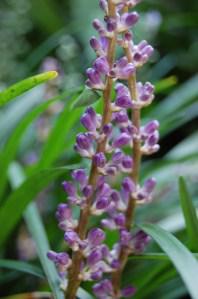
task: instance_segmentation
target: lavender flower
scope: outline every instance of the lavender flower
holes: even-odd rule
[[[59,226],[64,232],[64,240],[73,253],[70,258],[67,253],[58,254],[51,251],[47,255],[56,265],[62,277],[69,271],[66,297],[70,299],[75,297],[77,291],[81,281],[98,281],[93,287],[93,291],[97,298],[104,299],[126,298],[134,295],[135,289],[132,285],[119,290],[123,267],[126,263],[129,254],[138,254],[143,251],[149,240],[148,236],[143,232],[131,232],[131,222],[133,222],[133,211],[137,205],[148,204],[152,199],[156,182],[154,178],[148,178],[141,186],[139,182],[139,173],[141,156],[151,154],[159,150],[159,124],[157,120],[152,120],[141,126],[141,110],[151,104],[154,99],[154,86],[149,82],[136,82],[136,74],[140,67],[147,62],[153,52],[153,48],[145,41],[141,41],[136,45],[133,40],[133,35],[129,30],[137,23],[139,16],[135,11],[129,12],[128,8],[133,8],[141,1],[137,0],[99,0],[100,7],[105,14],[104,23],[97,19],[93,20],[93,26],[99,35],[97,39],[94,35],[89,42],[96,54],[96,58],[92,65],[87,71],[87,79],[86,84],[88,88],[102,90],[104,102],[102,115],[97,114],[93,107],[88,107],[81,117],[80,122],[87,132],[78,134],[76,138],[75,150],[83,157],[92,161],[89,174],[82,169],[77,169],[72,172],[72,181],[62,183],[67,196],[67,202],[59,205],[56,214]],[[105,232],[99,227],[89,228],[89,216],[101,216],[101,227],[112,230],[118,230],[119,238],[111,250],[105,243]],[[80,216],[78,220],[73,217],[74,213],[72,211],[74,206],[79,208]],[[124,54],[120,57],[116,57],[116,46],[123,48]],[[114,183],[117,177],[121,177],[121,185],[115,190]],[[111,102],[111,95],[114,87],[115,101]],[[107,272],[109,279],[104,278]],[[132,117],[128,116],[132,110]],[[116,285],[114,281],[120,282]]]

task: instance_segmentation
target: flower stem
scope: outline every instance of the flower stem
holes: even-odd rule
[[[112,274],[112,281],[114,290],[115,298],[119,298],[121,286],[122,273],[124,269],[128,259],[129,254],[131,254],[128,248],[122,247],[119,258],[120,265],[119,269]],[[135,184],[138,184],[140,171],[141,159],[141,143],[139,139],[134,135],[133,142],[133,147],[132,156],[134,165],[132,170],[131,177]],[[136,205],[136,201],[132,196],[129,200],[128,206],[126,212],[125,211],[126,221],[125,227],[129,232],[133,224]],[[136,102],[138,97],[137,90],[136,73],[135,73],[129,77],[128,81],[128,85],[130,92],[131,98]],[[131,115],[132,123],[136,128],[138,133],[139,133],[141,122],[141,114],[140,109],[133,109]],[[127,57],[129,63],[133,62],[133,58],[131,52],[128,48],[124,48],[126,57]],[[125,7],[124,13],[129,10]]]
[[[73,253],[72,260],[72,265],[69,271],[68,280],[68,286],[65,295],[65,299],[76,299],[76,294],[78,289],[81,282],[79,277],[80,269],[83,258],[82,251],[78,251]],[[113,79],[107,76],[106,79],[106,86],[103,92],[104,105],[103,105],[102,128],[106,124],[108,124],[111,120],[112,113],[111,108],[111,95],[113,84]],[[79,236],[82,240],[86,238],[89,219],[90,213],[90,209],[92,202],[92,196],[87,199],[86,206],[82,209],[80,215],[79,224],[77,230]],[[110,67],[113,65],[115,54],[116,38],[115,34],[109,39],[109,43],[107,56]],[[97,168],[92,160],[91,170],[89,177],[89,184],[94,187],[97,183],[98,173]],[[115,5],[112,2],[112,0],[108,0],[108,5],[109,17],[115,17],[116,13]],[[105,152],[106,146],[106,138],[102,142],[98,143],[97,152]]]

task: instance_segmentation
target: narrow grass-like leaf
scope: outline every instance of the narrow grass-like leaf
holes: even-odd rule
[[[155,89],[156,93],[159,93],[165,91],[170,88],[176,85],[178,81],[177,78],[178,77],[173,76],[169,76],[171,77],[166,78],[162,80],[161,80],[155,84]]]
[[[185,219],[186,227],[188,235],[189,241],[189,245],[191,249],[197,251],[198,249],[198,221],[195,208],[193,205],[192,199],[191,199],[187,188],[186,183],[183,177],[180,177],[179,180],[179,189],[181,206],[183,211],[183,214]]]
[[[49,261],[46,254],[50,249],[48,240],[43,223],[35,203],[30,203],[26,209],[24,213],[24,217],[30,233],[32,237],[35,242],[38,255],[49,284],[53,293],[54,297],[57,299],[63,299],[64,297],[63,293],[60,288],[60,280],[56,269],[53,263]],[[11,183],[13,188],[16,188],[22,184],[25,180],[25,175],[21,166],[17,162],[10,167],[9,176]],[[78,296],[82,299],[94,299],[86,291],[80,288],[78,292]]]
[[[6,104],[8,102],[20,95],[33,88],[38,85],[43,83],[49,80],[53,79],[57,77],[57,72],[53,71],[49,71],[51,72],[48,72],[33,76],[29,78],[23,80],[11,86],[0,93],[0,106],[2,106]]]
[[[31,203],[26,209],[24,213],[24,217],[30,233],[32,237],[35,242],[38,255],[43,268],[54,296],[57,299],[63,299],[63,294],[59,286],[59,279],[58,274],[54,265],[54,264],[49,262],[46,255],[49,249],[49,244],[46,235],[44,227],[35,203]],[[9,173],[9,176],[12,187],[15,189],[21,185],[25,180],[25,175],[21,166],[17,163],[11,165]]]
[[[163,261],[169,261],[170,259],[168,255],[163,253],[145,253],[147,254],[137,255],[132,255],[129,257],[129,261],[132,260],[154,260],[158,261],[156,260]],[[198,258],[198,253],[194,253],[193,255],[197,260]]]
[[[58,274],[54,265],[54,264],[49,261],[46,254],[49,250],[49,245],[48,241],[42,221],[37,209],[35,203],[31,203],[27,208],[24,214],[24,217],[30,233],[36,244],[36,247],[38,255],[44,271],[48,280],[48,282],[52,290],[55,297],[55,298],[59,299],[63,298],[63,294],[60,288],[60,282]]]
[[[22,137],[25,131],[32,122],[42,113],[47,109],[49,105],[53,104],[55,101],[60,100],[65,97],[67,93],[63,93],[63,94],[45,102],[41,104],[27,114],[24,118],[14,130],[8,141],[3,149],[0,161],[1,176],[0,177],[0,199],[5,189],[7,178],[7,173],[8,167],[10,163],[15,157],[16,153]]]
[[[12,230],[20,219],[24,210],[27,206],[36,196],[40,192],[48,185],[58,177],[65,173],[66,170],[70,169],[70,167],[63,167],[61,168],[49,169],[38,172],[26,179],[26,180],[21,186],[11,193],[11,195],[7,198],[5,202],[0,209],[0,225],[3,229],[0,230],[0,247],[5,242]]]
[[[169,281],[175,277],[177,273],[176,272],[174,268],[168,268],[163,271],[154,277],[154,279],[150,281],[150,283],[145,286],[137,291],[137,293],[134,299],[147,299],[149,295],[153,295],[152,294],[155,290],[159,289],[160,285],[168,281]]]
[[[49,292],[33,292],[31,293],[22,293],[8,296],[4,297],[1,297],[1,299],[52,299],[52,294]]]
[[[14,260],[0,259],[0,268],[11,269],[11,270],[15,270],[26,273],[42,278],[44,278],[44,277],[43,273],[39,267],[35,266],[25,262],[19,261]]]
[[[177,239],[173,235],[154,224],[144,224],[138,226],[154,239],[166,254],[167,254],[177,270],[186,286],[193,299],[198,299],[198,286],[197,282],[198,272],[198,262],[190,251]]]
[[[172,115],[177,112],[184,106],[186,107],[189,103],[191,103],[192,99],[197,97],[197,93],[198,75],[196,75],[180,86],[175,90],[174,90],[172,94],[165,99],[154,107],[149,111],[148,116],[150,118],[156,117],[156,115],[160,117],[160,120],[166,120],[166,118],[171,116]]]
[[[74,102],[72,106],[72,110],[74,108],[82,107],[86,106],[91,105],[97,101],[98,101],[101,96],[101,94],[100,93],[87,88],[84,88],[84,90],[82,92]]]
[[[55,160],[59,157],[62,151],[69,145],[72,138],[71,133],[71,131],[76,122],[79,118],[82,112],[82,109],[77,109],[71,112],[70,109],[71,105],[70,101],[65,107],[63,111],[60,115],[55,125],[50,134],[48,139],[45,144],[42,151],[41,156],[38,167],[41,169],[44,168],[51,166]]]

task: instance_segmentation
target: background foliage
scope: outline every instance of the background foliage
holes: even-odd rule
[[[2,90],[18,81],[42,71],[57,70],[60,74],[58,78],[43,85],[37,85],[49,79],[30,84],[28,89],[37,86],[23,95],[24,88],[17,89],[18,94],[9,94],[8,101],[17,95],[17,99],[0,108],[0,259],[0,297],[10,296],[14,294],[38,291],[42,292],[50,290],[49,286],[55,290],[57,298],[61,297],[58,289],[56,272],[51,263],[47,262],[45,254],[49,246],[57,250],[64,249],[62,234],[57,228],[54,214],[57,204],[66,198],[59,184],[69,175],[69,170],[74,168],[76,164],[83,163],[74,155],[73,144],[76,133],[82,129],[79,124],[79,117],[87,103],[98,98],[94,95],[82,94],[85,70],[90,64],[94,56],[88,44],[89,37],[94,34],[91,24],[93,18],[101,16],[97,0],[1,0],[0,5],[0,86]],[[147,299],[152,298],[167,299],[188,298],[189,290],[194,290],[193,282],[189,285],[185,277],[181,276],[186,283],[186,287],[167,257],[174,251],[163,247],[163,241],[156,239],[157,229],[142,223],[148,222],[157,223],[163,228],[171,232],[195,253],[197,253],[198,228],[196,215],[193,205],[197,206],[198,133],[196,123],[198,115],[198,76],[196,72],[198,68],[198,42],[197,38],[198,4],[197,0],[170,0],[165,1],[147,0],[137,7],[142,15],[142,21],[135,27],[135,39],[138,41],[144,38],[151,42],[157,50],[151,62],[139,75],[139,80],[151,80],[156,86],[157,95],[154,106],[146,110],[143,116],[143,122],[153,117],[161,121],[161,149],[159,153],[144,161],[142,169],[142,179],[153,174],[159,180],[154,202],[150,205],[138,210],[136,218],[138,224],[154,238],[158,245],[152,243],[148,249],[149,253],[144,256],[131,259],[125,273],[125,281],[134,283],[138,289],[135,299]],[[176,268],[180,274],[185,270],[182,264],[177,261]],[[184,180],[180,178],[180,185],[178,189],[178,178],[179,174],[186,178],[189,194]],[[186,252],[176,243],[180,250],[181,257],[185,258]],[[79,296],[88,299],[88,294],[81,290]],[[97,101],[93,104],[100,111],[101,105]],[[108,240],[110,245],[114,237],[109,233]],[[84,287],[89,292],[91,287],[87,283]],[[169,241],[169,236],[165,234],[166,245]],[[181,207],[179,200],[179,188],[181,197]]]

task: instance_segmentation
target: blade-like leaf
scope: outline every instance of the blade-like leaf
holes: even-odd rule
[[[155,84],[155,89],[156,93],[159,93],[165,91],[170,88],[177,84],[177,81],[178,83],[177,77],[173,76],[169,76],[171,77],[166,78],[162,80],[161,80]]]
[[[51,299],[52,297],[50,292],[34,292],[30,293],[24,293],[12,295],[4,297],[1,297],[1,299],[45,299],[43,298],[47,299]]]
[[[180,200],[182,209],[185,220],[187,230],[189,241],[189,245],[192,250],[198,250],[198,219],[197,219],[195,207],[194,208],[192,200],[190,197],[185,181],[183,177],[180,177],[179,180],[179,184]]]
[[[198,272],[198,262],[189,250],[177,239],[173,235],[154,224],[144,224],[139,227],[153,238],[167,255],[168,255],[181,277],[193,299],[198,299],[198,286],[197,282]]]
[[[170,260],[169,256],[167,254],[161,253],[145,253],[147,254],[135,255],[131,255],[129,258],[129,260],[153,260],[166,261]],[[197,260],[198,258],[198,253],[194,253],[193,255]]]
[[[49,250],[49,245],[48,241],[42,221],[39,214],[36,206],[35,203],[31,203],[27,208],[24,214],[24,217],[30,233],[36,244],[36,247],[39,258],[51,288],[55,297],[55,298],[59,299],[63,298],[63,294],[60,288],[60,280],[54,264],[49,261],[46,254]]]
[[[58,168],[45,170],[38,172],[26,179],[26,181],[9,196],[6,201],[2,206],[0,210],[0,227],[4,227],[0,231],[0,247],[4,243],[12,230],[16,224],[20,219],[24,210],[27,206],[36,196],[40,192],[51,182],[61,175],[65,173],[66,170],[70,169],[70,167],[61,167],[63,168]]]
[[[156,115],[160,117],[160,120],[166,120],[167,117],[169,117],[178,111],[184,106],[185,106],[192,101],[192,99],[197,97],[197,93],[198,75],[196,75],[176,89],[173,93],[161,102],[149,112],[149,117],[154,118],[152,117],[156,117]]]
[[[38,167],[41,169],[43,168],[50,167],[53,163],[60,155],[63,150],[71,144],[71,140],[75,137],[71,135],[71,131],[74,125],[79,118],[82,112],[82,109],[75,109],[77,110],[71,112],[70,109],[70,103],[71,105],[70,101],[66,106],[63,111],[60,115],[55,125],[50,134],[48,139],[45,144],[42,150],[41,156]]]
[[[8,141],[3,149],[2,155],[0,161],[1,176],[0,177],[0,197],[1,197],[4,191],[7,179],[7,173],[8,167],[10,163],[14,158],[16,154],[19,144],[24,133],[28,126],[42,113],[47,109],[49,105],[53,104],[55,101],[60,100],[65,97],[67,93],[63,94],[45,102],[40,104],[40,105],[28,113],[24,118],[14,130]]]
[[[85,88],[75,101],[72,106],[72,108],[82,107],[90,105],[98,101],[101,96],[102,95],[97,92],[87,88]]]
[[[49,284],[53,293],[54,297],[57,299],[63,299],[64,297],[63,293],[60,288],[60,279],[56,269],[53,263],[49,261],[46,254],[50,249],[49,243],[47,237],[43,223],[35,203],[31,203],[26,209],[24,215],[25,221],[28,227],[28,229],[32,237],[35,242],[38,255]],[[13,188],[16,188],[22,184],[25,179],[25,175],[22,168],[19,164],[15,163],[10,167],[9,176],[11,183]],[[86,291],[80,288],[78,292],[80,299],[93,299]]]
[[[5,90],[0,93],[0,106],[2,106],[6,104],[8,102],[20,95],[33,88],[38,85],[43,83],[49,80],[53,79],[57,77],[57,72],[53,71],[48,72],[44,73],[28,78],[23,80],[11,86]]]
[[[44,277],[43,273],[39,267],[35,266],[25,262],[13,260],[9,260],[1,259],[0,262],[0,268],[4,268],[8,269],[15,270],[26,273],[43,278],[45,278]]]

